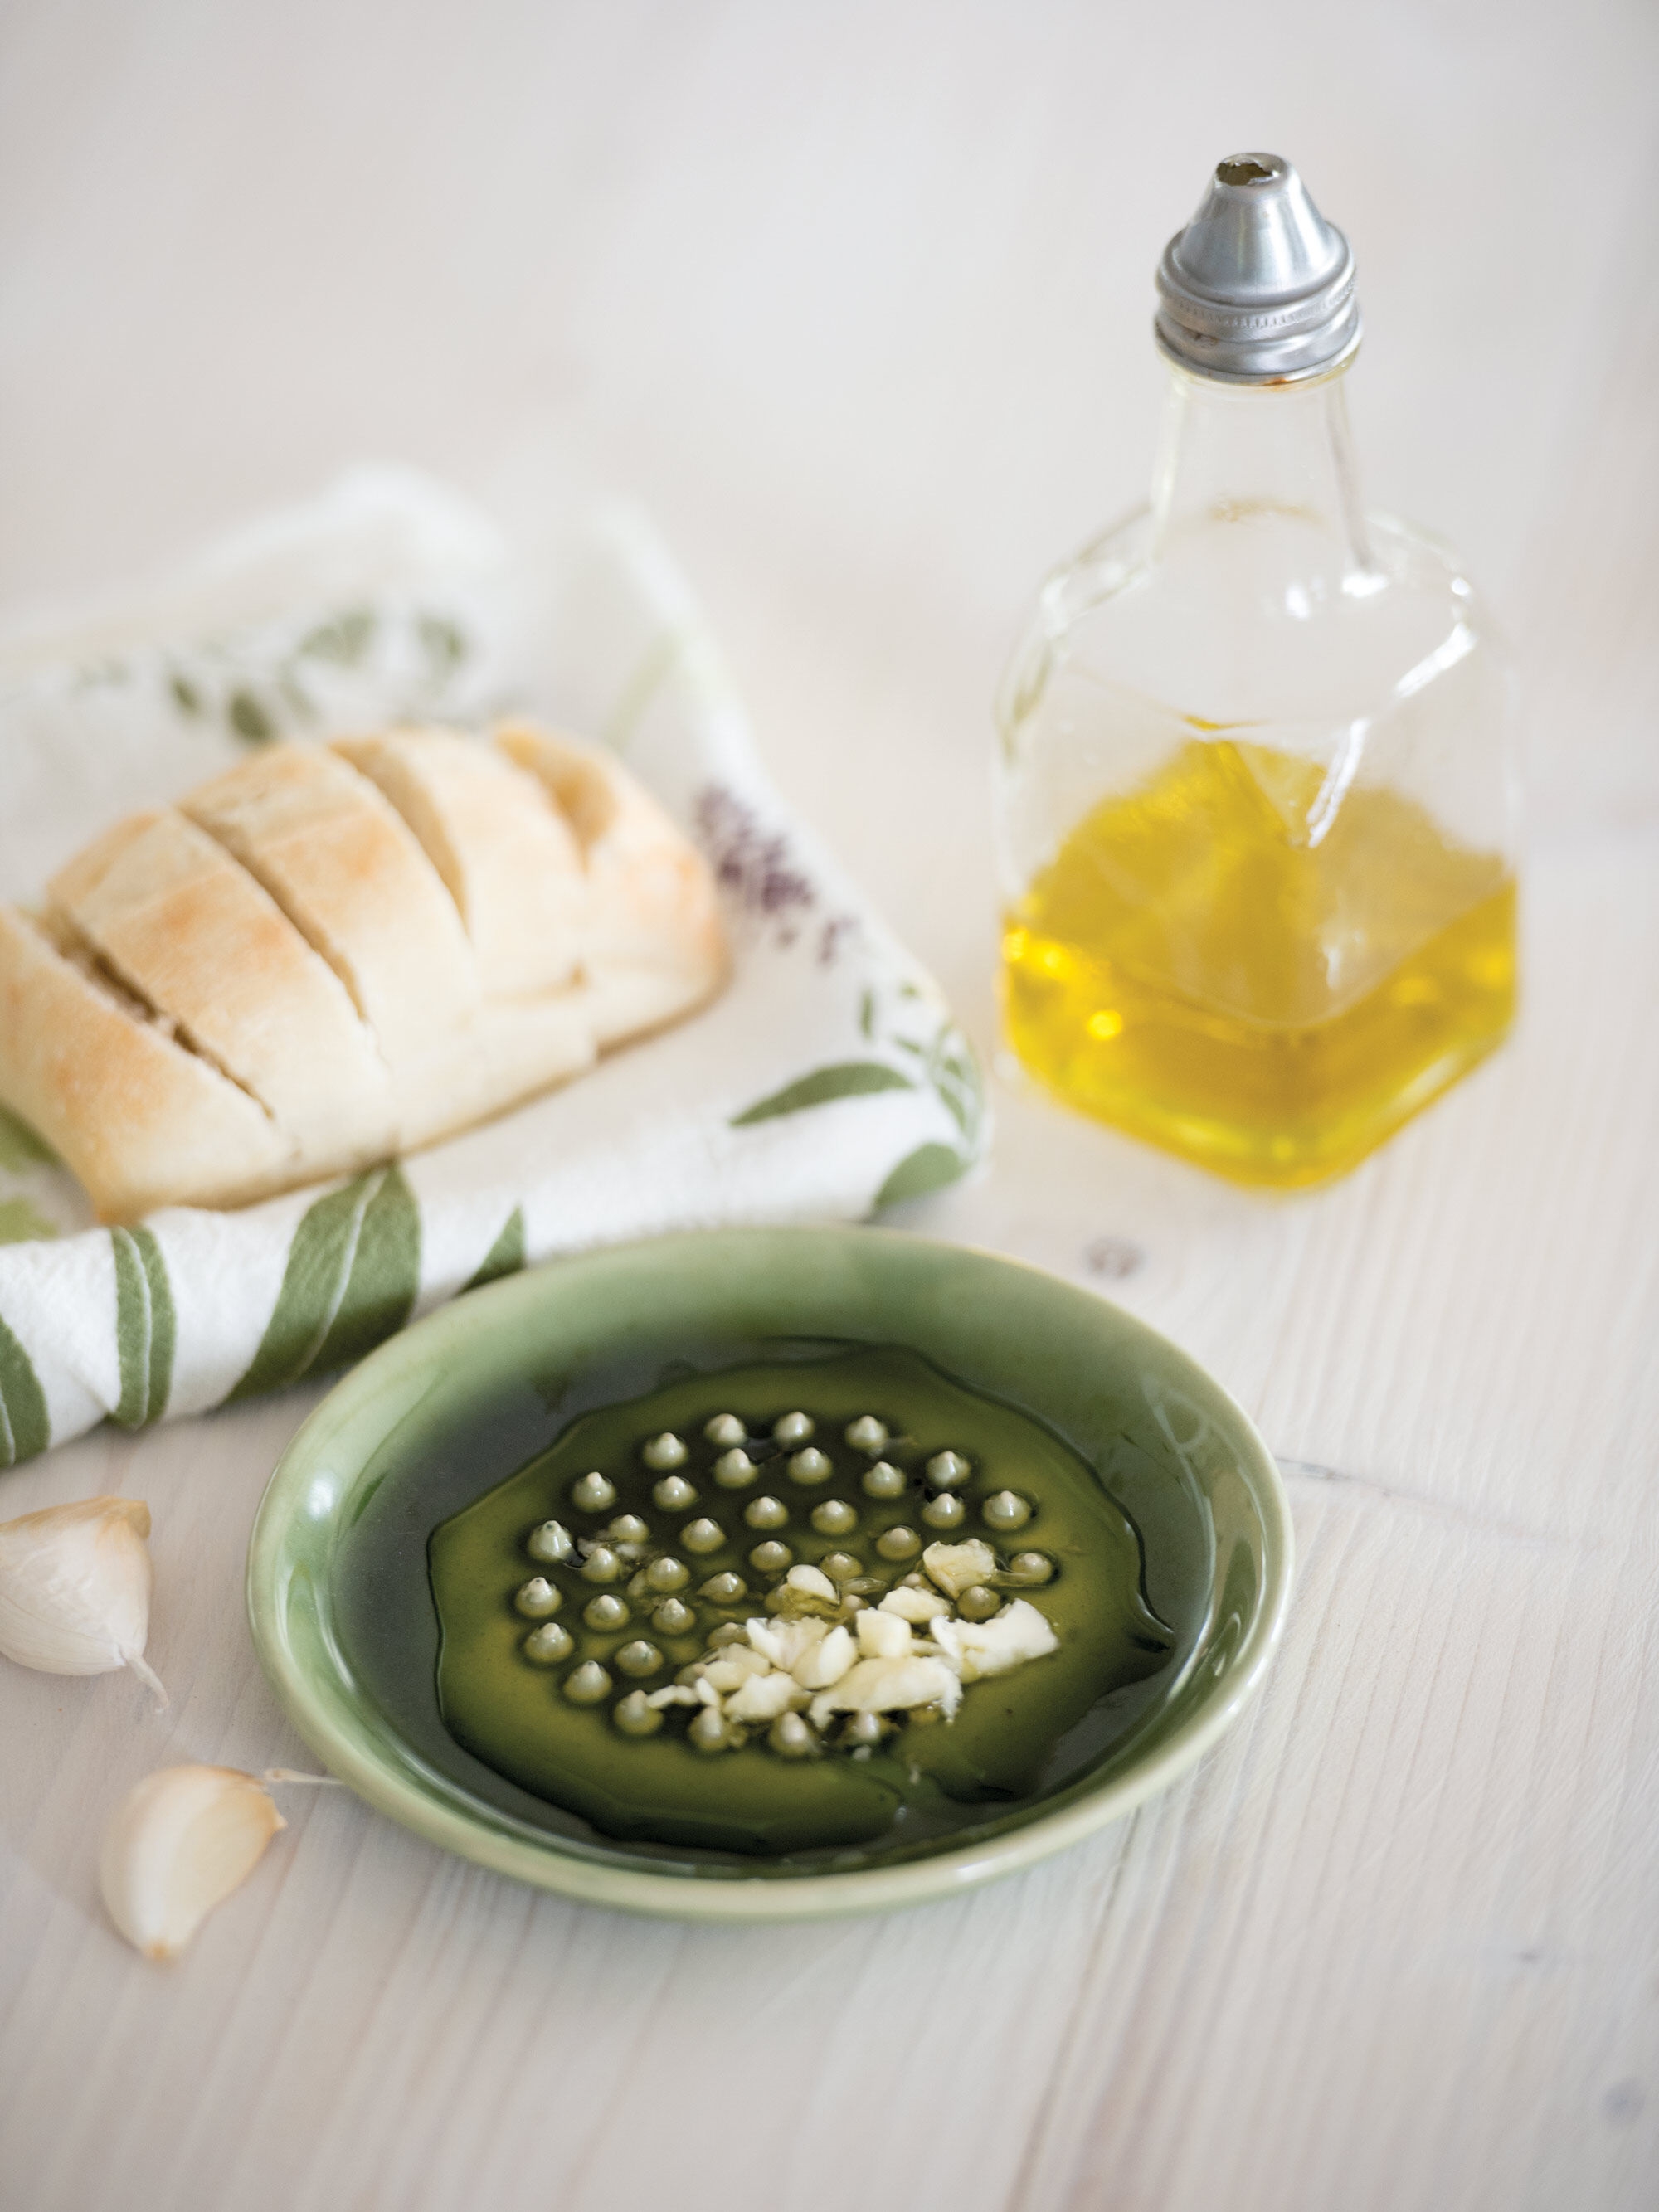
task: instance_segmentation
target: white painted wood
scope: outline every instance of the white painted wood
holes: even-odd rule
[[[98,1829],[121,1790],[167,1759],[305,1764],[254,1664],[240,1617],[240,1559],[264,1478],[313,1392],[130,1439],[102,1433],[3,1480],[3,1511],[112,1488],[150,1500],[160,1587],[152,1654],[174,1698],[157,1717],[133,1684],[0,1673],[0,2201],[23,2212],[413,2212],[858,2203],[873,2212],[1636,2212],[1659,2201],[1659,684],[1656,28],[1637,0],[1145,9],[743,0],[205,8],[16,0],[0,21],[0,595],[112,581],[365,453],[434,465],[522,523],[599,483],[642,494],[702,587],[779,772],[942,975],[988,1049],[993,908],[982,760],[990,684],[1040,570],[1141,489],[1160,384],[1146,337],[1151,264],[1218,153],[1238,140],[1282,147],[1358,246],[1370,335],[1352,394],[1375,498],[1443,526],[1493,586],[1527,674],[1534,791],[1526,1017],[1514,1046],[1344,1184],[1291,1202],[1249,1199],[1006,1088],[994,1171],[914,1218],[1091,1282],[1177,1337],[1231,1386],[1289,1464],[1303,1561],[1288,1644],[1258,1707],[1186,1783],[1095,1843],[981,1897],[890,1920],[775,1932],[684,1930],[565,1907],[447,1860],[337,1791],[292,1796],[289,1831],[174,1968],[146,1966],[112,1935],[94,1899]]]

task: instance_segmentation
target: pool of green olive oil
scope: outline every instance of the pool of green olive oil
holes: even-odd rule
[[[526,1466],[431,1528],[426,1554],[440,1636],[435,1689],[443,1725],[455,1743],[495,1774],[605,1837],[641,1848],[711,1853],[775,1869],[863,1864],[935,1848],[1059,1790],[1094,1766],[1128,1727],[1136,1686],[1152,1697],[1174,1668],[1176,1638],[1147,1607],[1139,1534],[1092,1468],[1054,1433],[1018,1409],[971,1390],[902,1348],[842,1346],[817,1358],[758,1358],[718,1371],[685,1372],[641,1395],[583,1412]],[[1035,1604],[1057,1635],[1058,1649],[1007,1674],[968,1684],[956,1716],[888,1715],[876,1742],[832,1728],[805,1757],[781,1757],[763,1729],[714,1754],[695,1747],[684,1707],[668,1707],[653,1735],[628,1734],[623,1699],[673,1683],[720,1629],[780,1608],[783,1563],[823,1567],[868,1607],[921,1568],[924,1547],[971,1537],[992,1545],[996,1595]],[[554,1664],[528,1656],[536,1626],[516,1601],[538,1573],[549,1586]],[[636,1538],[623,1562],[600,1561],[603,1588],[585,1572],[583,1552],[621,1523]],[[704,1430],[721,1413],[741,1423],[753,1472],[746,1475]],[[813,1453],[804,1461],[772,1435],[781,1417],[799,1410],[811,1417]],[[552,1519],[569,1534],[569,1556],[546,1562],[526,1548],[532,1532]],[[680,1559],[688,1575],[666,1613],[644,1564]],[[948,1493],[929,1481],[928,1462],[958,1453],[972,1473]],[[672,1483],[644,1456],[647,1443],[663,1437],[684,1443]],[[1017,1533],[1000,1525],[987,1503],[1010,1492],[1030,1508]],[[878,1453],[846,1439],[860,1419],[887,1432]]]

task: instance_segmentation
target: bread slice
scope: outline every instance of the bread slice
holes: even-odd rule
[[[475,963],[455,902],[410,831],[374,785],[329,748],[282,744],[270,747],[186,798],[181,808],[265,889],[297,930],[334,969],[373,1031],[400,1097],[437,1079],[453,1052],[453,1038],[477,1012],[479,994]]]
[[[580,848],[568,823],[539,781],[520,769],[497,748],[442,732],[403,730],[337,742],[334,750],[374,782],[411,831],[451,895],[471,945],[481,988],[486,997],[514,998],[559,990],[575,981],[582,958],[580,931],[588,896]]]
[[[125,988],[170,1023],[179,1039],[260,1102],[305,1155],[339,1151],[346,1163],[362,1164],[384,1155],[397,1142],[391,1086],[385,1060],[337,975],[298,933],[258,882],[210,837],[180,814],[167,811],[140,816],[107,832],[57,875],[50,887],[51,904]]]
[[[605,754],[519,722],[501,728],[495,742],[509,757],[537,779],[570,823],[580,844],[587,885],[583,966],[595,993],[593,1026],[601,1048],[672,1020],[707,995],[724,969],[724,943],[712,877],[701,854],[678,832],[657,803]]]
[[[128,1221],[182,1196],[230,1206],[266,1195],[299,1180],[297,1148],[259,1104],[98,976],[89,956],[76,958],[40,924],[0,903],[0,1100],[41,1133],[71,1166],[106,1221]]]
[[[516,724],[493,744],[447,731],[397,731],[323,747],[271,746],[168,809],[137,816],[105,833],[52,880],[48,913],[35,920],[0,906],[0,1100],[37,1128],[79,1176],[105,1220],[129,1220],[163,1202],[227,1206],[360,1166],[463,1128],[590,1066],[600,1049],[685,1013],[719,988],[726,960],[708,868],[656,804],[607,754]]]

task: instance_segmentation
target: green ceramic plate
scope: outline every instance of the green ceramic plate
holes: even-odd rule
[[[1292,1561],[1290,1512],[1273,1458],[1227,1394],[1174,1346],[1108,1303],[1013,1261],[876,1229],[756,1228],[685,1233],[570,1259],[476,1291],[386,1344],[342,1381],[301,1430],[271,1478],[253,1530],[248,1565],[249,1613],[260,1661],[295,1724],[325,1765],[368,1802],[428,1838],[494,1869],[596,1904],[710,1920],[782,1919],[888,1908],[957,1892],[1030,1863],[1110,1822],[1175,1779],[1237,1716],[1261,1678],[1282,1629]],[[607,1839],[475,1761],[442,1729],[434,1687],[438,1630],[424,1574],[430,1529],[543,1450],[577,1415],[695,1369],[714,1371],[757,1356],[805,1357],[830,1342],[908,1345],[960,1382],[1037,1417],[1082,1455],[1141,1532],[1146,1598],[1176,1638],[1169,1666],[1126,1707],[1123,1731],[1080,1779],[900,1863],[806,1873]]]

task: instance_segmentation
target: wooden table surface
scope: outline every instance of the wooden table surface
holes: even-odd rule
[[[122,580],[366,454],[427,465],[523,524],[615,487],[652,506],[703,595],[782,784],[826,831],[993,1048],[988,695],[1040,573],[1144,488],[1162,380],[1147,337],[1152,266],[1222,151],[1284,150],[1357,246],[1370,337],[1351,391],[1371,495],[1460,542],[1517,641],[1531,787],[1524,1018],[1511,1047],[1346,1182],[1285,1203],[1245,1196],[1000,1086],[995,1164],[978,1185],[911,1210],[915,1225],[1021,1255],[1113,1297],[1176,1337],[1243,1401],[1287,1469],[1301,1560],[1287,1642],[1249,1717],[1177,1788],[1091,1843],[987,1893],[893,1918],[779,1932],[678,1929],[565,1905],[445,1857],[335,1790],[289,1801],[289,1831],[173,1969],[148,1966],[112,1935],[94,1894],[100,1827],[130,1782],[166,1761],[305,1762],[254,1662],[240,1608],[243,1547],[264,1479],[314,1391],[127,1438],[104,1431],[3,1478],[6,1511],[110,1490],[149,1499],[160,1586],[151,1650],[173,1703],[157,1718],[124,1676],[70,1681],[1,1667],[0,2200],[9,2212],[865,2208],[863,2212],[1607,2212],[1659,2203],[1659,752],[1658,25],[1639,0],[1124,9],[969,0],[501,0],[10,4],[0,23],[0,603]]]

